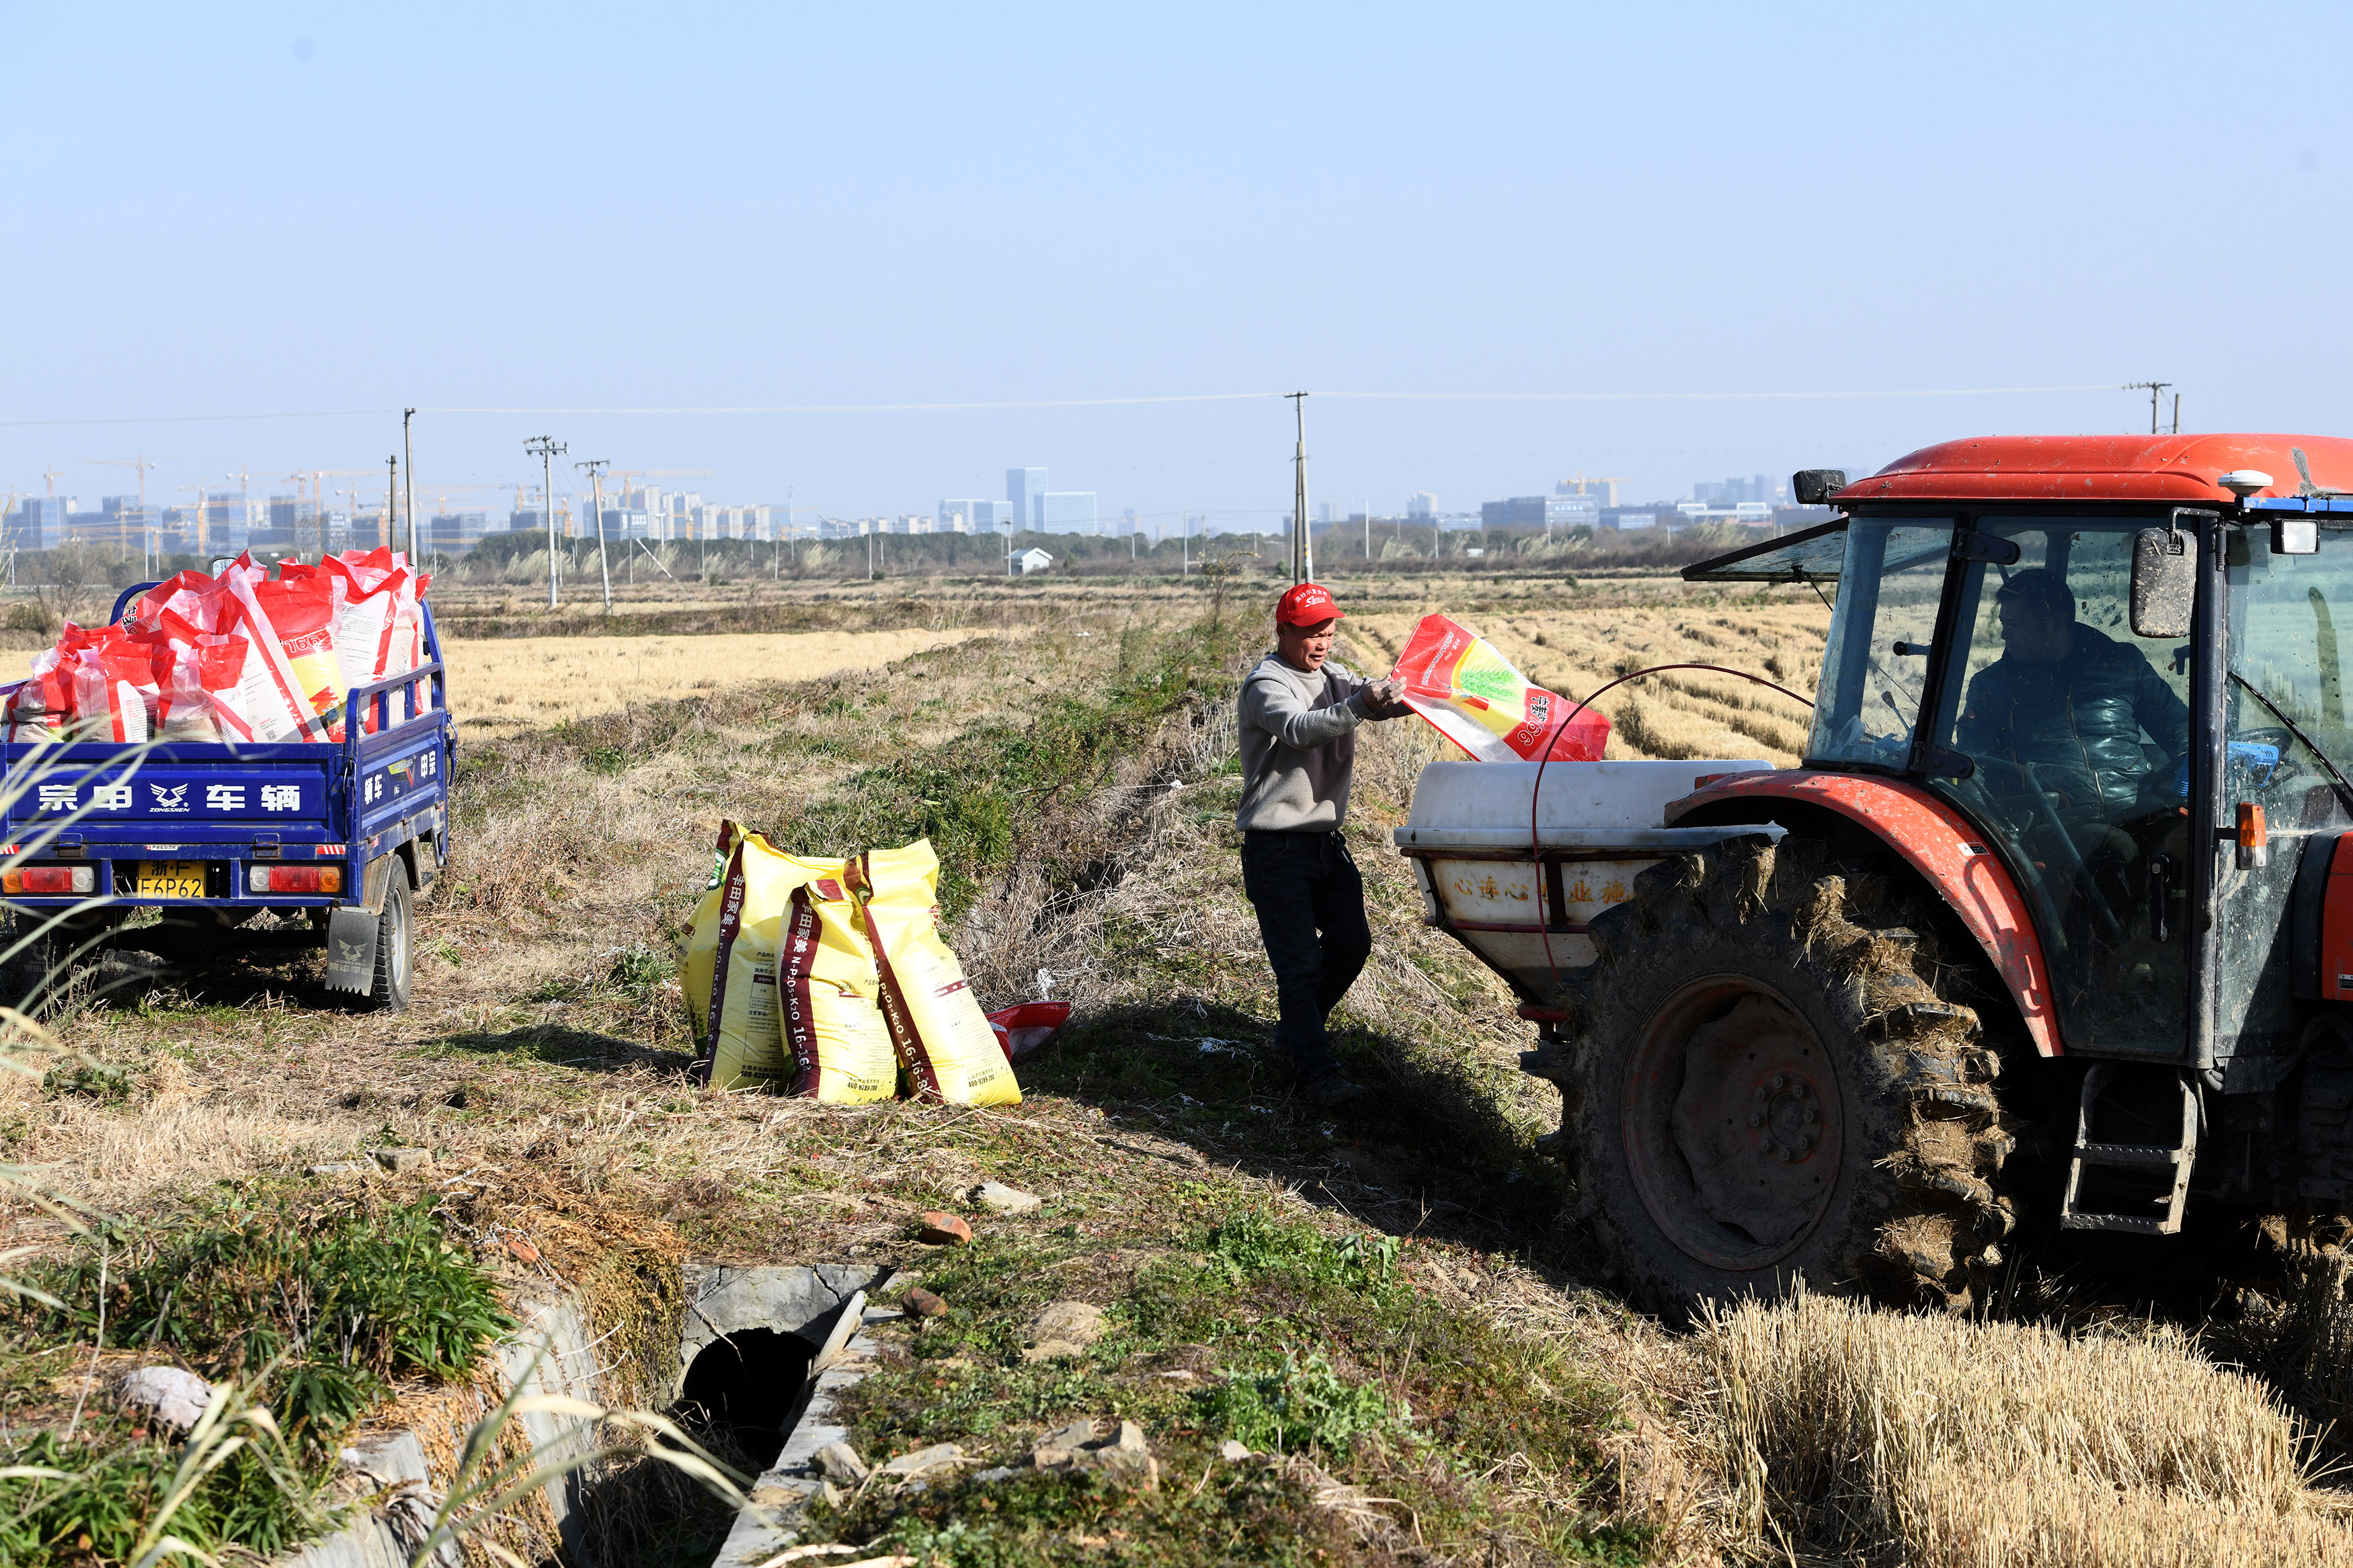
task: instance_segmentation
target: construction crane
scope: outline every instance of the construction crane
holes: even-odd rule
[[[1574,493],[1580,495],[1589,494],[1588,485],[1608,487],[1599,498],[1603,506],[1613,508],[1619,504],[1615,487],[1619,484],[1631,481],[1628,476],[1606,476],[1588,479],[1580,469],[1572,479],[1562,482],[1564,487],[1570,485],[1575,487]]]
[[[647,478],[693,478],[711,477],[715,470],[616,470],[614,476],[619,482],[617,489],[623,506],[627,507],[628,495],[638,488],[633,481]]]
[[[140,538],[142,553],[142,570],[149,564],[154,552],[156,529],[148,513],[145,499],[145,476],[148,469],[161,465],[143,458],[143,455],[131,459],[85,459],[94,465],[132,467],[137,472]]]
[[[95,466],[132,467],[137,471],[138,501],[143,514],[146,505],[144,489],[146,471],[160,465],[141,456],[131,459],[85,459]]]

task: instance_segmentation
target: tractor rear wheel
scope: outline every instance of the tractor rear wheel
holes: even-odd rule
[[[1566,1106],[1559,1150],[1571,1167],[1577,1215],[1602,1243],[1633,1297],[1662,1311],[1688,1312],[1694,1301],[1778,1295],[1801,1278],[1811,1289],[1865,1293],[1888,1302],[1965,1305],[1986,1289],[2017,1212],[2004,1178],[2020,1124],[1995,1092],[2003,1044],[1965,996],[1987,997],[1975,952],[1937,951],[1936,910],[1891,891],[1888,878],[1836,867],[1821,844],[1788,837],[1778,848],[1757,837],[1666,860],[1638,877],[1632,900],[1593,922],[1598,962],[1567,979],[1565,1037],[1531,1054],[1530,1069],[1560,1084]]]

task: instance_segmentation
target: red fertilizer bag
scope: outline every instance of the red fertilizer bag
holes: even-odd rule
[[[1606,717],[1588,708],[1568,718],[1570,702],[1532,683],[1487,642],[1443,615],[1430,615],[1419,623],[1389,677],[1404,685],[1404,702],[1476,761],[1536,761],[1546,753],[1546,736],[1551,733],[1550,761],[1601,761],[1609,728]]]
[[[151,739],[159,696],[149,647],[124,635],[119,626],[107,626],[97,642],[78,651],[72,668],[75,712],[91,740],[142,743]]]
[[[223,629],[246,639],[267,679],[262,712],[251,716],[257,731],[290,725],[299,740],[329,740],[330,726],[312,693],[325,691],[332,709],[333,669],[332,631],[327,628],[332,600],[323,585],[269,584],[241,557],[222,574],[237,609],[232,625],[225,620]],[[288,616],[292,645],[276,624],[272,609]]]

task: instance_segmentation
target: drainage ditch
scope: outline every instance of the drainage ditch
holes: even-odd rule
[[[814,1454],[845,1434],[830,1419],[835,1397],[864,1374],[859,1331],[871,1318],[896,1315],[869,1311],[866,1296],[888,1273],[871,1267],[832,1265],[741,1268],[691,1264],[684,1269],[685,1304],[671,1417],[728,1467],[754,1479],[752,1496],[772,1516],[789,1518],[818,1488]],[[785,1542],[781,1532],[751,1514],[738,1517],[717,1500],[672,1474],[634,1477],[638,1495],[596,1509],[605,1525],[593,1557],[605,1568],[745,1568],[775,1557]]]
[[[891,1271],[858,1264],[743,1268],[689,1263],[681,1270],[684,1310],[668,1386],[649,1391],[682,1428],[732,1468],[754,1479],[753,1498],[773,1517],[788,1521],[819,1488],[814,1455],[846,1434],[833,1419],[835,1399],[865,1374],[870,1344],[859,1331],[897,1312],[867,1308],[867,1297]],[[778,1555],[784,1533],[750,1514],[739,1517],[698,1485],[659,1461],[642,1460],[617,1468],[583,1472],[552,1480],[543,1492],[565,1559],[589,1568],[749,1568]],[[499,1348],[506,1381],[529,1380],[533,1390],[601,1404],[613,1397],[607,1376],[631,1353],[609,1343],[613,1328],[593,1324],[579,1297],[569,1294],[522,1303],[523,1330]],[[407,1562],[417,1545],[415,1505],[388,1505],[280,1560],[279,1568],[377,1568]],[[358,1437],[346,1461],[393,1497],[423,1493],[427,1518],[451,1481],[426,1458],[434,1447],[406,1428]],[[594,1435],[576,1420],[546,1412],[523,1416],[530,1442],[548,1454],[587,1447]]]

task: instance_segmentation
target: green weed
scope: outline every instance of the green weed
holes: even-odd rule
[[[78,1058],[53,1065],[42,1077],[43,1091],[52,1096],[74,1096],[104,1104],[117,1104],[128,1099],[132,1089],[129,1077],[121,1068],[89,1058]]]
[[[1345,1458],[1358,1436],[1411,1424],[1410,1405],[1403,1403],[1393,1412],[1386,1393],[1377,1383],[1349,1384],[1339,1376],[1324,1355],[1313,1352],[1303,1361],[1288,1349],[1280,1363],[1254,1372],[1225,1372],[1223,1384],[1202,1395],[1206,1417],[1214,1428],[1258,1451],[1308,1452]]]
[[[322,1215],[227,1210],[213,1225],[158,1235],[112,1233],[37,1282],[71,1308],[26,1310],[36,1331],[53,1334],[94,1327],[101,1267],[105,1274],[107,1334],[113,1343],[165,1347],[219,1379],[275,1369],[265,1385],[273,1414],[289,1436],[325,1451],[357,1415],[389,1393],[394,1379],[419,1374],[447,1381],[468,1372],[484,1341],[512,1326],[490,1279],[444,1239],[427,1205],[418,1203],[372,1216],[348,1211]]]
[[[1245,1210],[1224,1220],[1209,1231],[1205,1250],[1237,1283],[1251,1275],[1274,1271],[1293,1273],[1310,1282],[1360,1291],[1376,1291],[1388,1288],[1395,1281],[1398,1246],[1395,1237],[1356,1234],[1335,1241],[1306,1222],[1282,1222],[1261,1210]]]
[[[606,984],[612,988],[642,999],[649,998],[660,986],[670,966],[663,954],[648,946],[638,944],[621,949],[613,958],[606,973]]]

